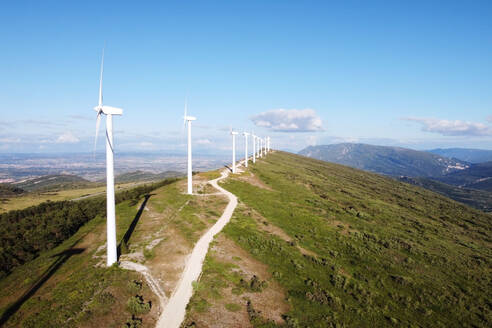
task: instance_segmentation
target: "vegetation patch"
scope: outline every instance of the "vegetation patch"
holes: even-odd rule
[[[492,253],[490,245],[492,238],[490,216],[429,191],[374,174],[281,152],[275,152],[249,168],[256,176],[275,191],[265,190],[235,178],[227,179],[222,185],[239,197],[240,201],[261,215],[269,224],[281,228],[296,244],[307,250],[315,252],[316,256],[304,254],[281,238],[262,229],[259,222],[243,211],[237,211],[223,232],[254,257],[267,265],[274,279],[288,291],[288,299],[291,309],[284,317],[286,325],[306,327],[365,326],[399,326],[488,327],[492,322],[492,314],[487,300],[492,298],[490,268]],[[270,325],[256,315],[261,308],[251,305],[250,316],[255,326]]]

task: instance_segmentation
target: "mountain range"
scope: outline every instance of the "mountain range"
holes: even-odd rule
[[[480,163],[485,162],[492,161],[492,150],[475,149],[461,148],[451,148],[443,149],[439,148],[437,149],[428,150],[428,151],[437,155],[450,158],[454,158],[471,163]]]
[[[394,177],[403,181],[426,188],[479,209],[488,211],[492,211],[492,162],[478,163],[472,163],[459,159],[446,157],[426,151],[419,151],[397,147],[378,146],[363,144],[342,143],[338,144],[307,147],[299,152],[301,155],[348,166]],[[478,153],[485,154],[489,151],[459,149],[455,149],[449,154],[460,155],[467,154],[475,160],[478,160]],[[445,153],[443,149],[439,152]]]
[[[392,176],[417,176],[430,177],[441,176],[456,171],[463,170],[470,166],[467,162],[430,153],[399,147],[377,146],[373,145],[352,143],[335,144],[315,146],[310,146],[300,151],[299,154],[304,156],[326,161],[340,164],[364,170]]]

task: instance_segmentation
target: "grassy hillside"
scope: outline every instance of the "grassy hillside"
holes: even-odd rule
[[[485,212],[492,212],[492,192],[484,190],[464,188],[447,184],[428,178],[424,178],[400,177],[399,180],[404,182],[419,186],[438,193],[444,196],[465,204]]]
[[[183,176],[184,174],[179,172],[173,171],[167,171],[159,173],[154,173],[142,171],[138,170],[140,171],[129,172],[118,175],[114,178],[116,183],[123,183],[141,181],[156,181],[168,178]],[[105,181],[104,179],[100,181]]]
[[[26,192],[24,190],[20,188],[10,184],[6,184],[2,183],[1,185],[0,183],[0,197],[9,197],[18,196]]]
[[[347,143],[339,144],[311,146],[299,152],[299,154],[309,157],[378,173],[393,176],[429,177],[440,176],[466,167],[468,163],[460,160],[448,158],[427,152],[398,147],[378,146],[365,144]]]
[[[59,190],[93,187],[95,186],[95,184],[78,176],[74,175],[46,175],[44,176],[38,177],[22,181],[22,182],[15,183],[15,186],[27,191],[54,190],[54,189]]]
[[[226,181],[223,186],[240,197],[240,204],[231,221],[217,240],[215,248],[208,254],[204,270],[188,311],[186,326],[198,326],[214,313],[221,311],[219,323],[232,316],[248,321],[253,327],[381,327],[388,326],[411,327],[486,327],[492,326],[491,299],[492,224],[490,216],[427,190],[377,175],[288,153],[276,152],[259,161],[246,172]],[[271,287],[286,295],[273,305],[265,301],[269,294],[262,290]],[[241,249],[230,256],[223,250],[228,241]],[[282,322],[275,318],[275,307],[283,307]],[[245,263],[257,263],[254,268],[242,269]]]
[[[122,269],[116,265],[106,269],[106,221],[103,213],[86,223],[74,234],[52,249],[41,251],[36,258],[12,269],[8,275],[0,279],[0,327],[134,327],[155,327],[161,309],[159,301],[142,275],[135,272]],[[186,180],[181,180],[171,183],[151,184],[118,193],[116,209],[117,239],[121,255],[119,259],[145,264],[160,283],[168,297],[178,281],[185,261],[194,244],[201,234],[217,220],[227,203],[224,198],[216,194],[205,195],[210,192],[215,192],[206,182],[206,177],[216,177],[218,172],[195,175],[194,189],[200,196],[191,196],[184,193]],[[100,197],[84,201],[92,203],[96,213],[104,212],[105,207],[94,204]],[[64,227],[59,223],[45,231],[49,233]],[[29,209],[5,214],[0,218],[5,218],[15,213],[27,213]],[[34,237],[32,230],[27,235]]]

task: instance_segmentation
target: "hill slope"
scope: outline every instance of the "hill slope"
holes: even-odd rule
[[[94,184],[81,177],[74,175],[64,175],[46,175],[34,178],[29,179],[12,184],[13,185],[24,190],[29,191],[49,190],[56,189],[62,190],[65,189],[70,189],[91,186]]]
[[[346,143],[317,146],[310,146],[300,151],[299,154],[305,156],[317,159],[349,166],[356,168],[392,176],[422,176],[427,177],[440,176],[458,170],[465,168],[469,165],[466,162],[448,158],[426,152],[397,147],[377,146],[364,144]]]
[[[448,184],[474,189],[479,189],[488,191],[492,193],[492,162],[484,162],[486,163],[473,164],[468,168],[464,170],[448,174],[442,177],[437,177],[438,180]]]
[[[442,149],[438,148],[438,149],[429,150],[431,153],[450,158],[454,158],[471,163],[480,163],[485,162],[492,161],[492,150],[475,149],[461,148],[454,148]]]
[[[185,326],[208,326],[219,314],[221,323],[235,320],[254,327],[363,327],[403,326],[486,327],[492,324],[489,302],[492,297],[490,267],[492,257],[490,216],[427,190],[375,174],[282,152],[276,152],[259,161],[245,172],[227,180],[223,186],[239,197],[240,205],[207,257],[205,267],[190,304]],[[235,274],[238,268],[248,268],[249,277],[239,279]]]
[[[17,196],[23,194],[25,191],[22,189],[10,184],[1,183],[0,186],[0,197],[8,197]]]
[[[399,180],[404,182],[419,186],[438,193],[444,196],[465,204],[485,212],[492,212],[492,192],[482,190],[465,188],[444,183],[429,178],[409,177],[400,177]]]
[[[185,175],[184,174],[176,171],[167,171],[159,173],[153,173],[139,170],[137,171],[129,172],[118,175],[114,178],[116,183],[122,183],[140,181],[156,181],[168,178],[172,178]],[[104,181],[106,180],[101,180]]]

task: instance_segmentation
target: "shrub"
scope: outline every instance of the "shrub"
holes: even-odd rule
[[[139,295],[135,295],[130,298],[127,302],[127,310],[134,315],[140,314],[144,314],[149,312],[151,307],[151,302],[144,302],[143,296]]]

